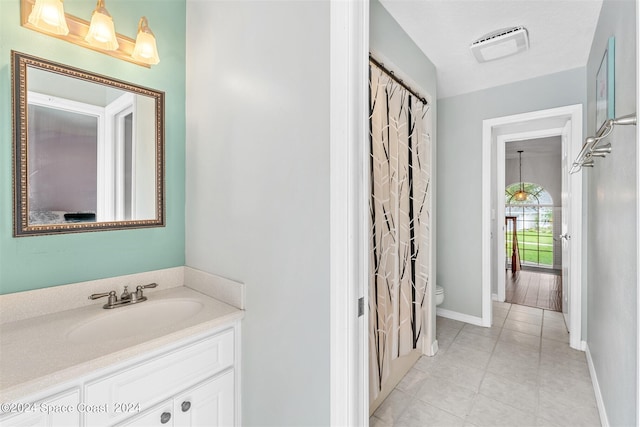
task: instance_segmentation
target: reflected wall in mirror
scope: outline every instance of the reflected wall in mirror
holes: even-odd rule
[[[131,228],[164,226],[164,93],[37,58],[14,51],[12,56],[14,127],[14,237],[22,236]]]

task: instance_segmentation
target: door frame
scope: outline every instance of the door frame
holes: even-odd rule
[[[330,173],[330,242],[329,247],[330,285],[330,425],[335,426],[368,425],[369,416],[368,373],[368,257],[369,249],[367,216],[369,179],[366,169],[368,155],[366,142],[368,135],[368,96],[369,0],[354,1],[330,0]],[[363,312],[359,317],[359,306]]]
[[[492,326],[492,275],[496,274],[498,282],[502,280],[503,288],[504,274],[504,257],[499,254],[497,243],[501,238],[493,239],[493,223],[497,221],[500,210],[499,202],[502,197],[502,212],[504,217],[504,196],[497,189],[497,182],[504,179],[504,144],[509,138],[522,137],[526,134],[533,135],[537,132],[543,136],[545,131],[561,128],[567,121],[571,122],[572,131],[568,149],[569,160],[575,158],[582,148],[583,116],[581,104],[567,106],[483,120],[483,135],[482,158],[483,169],[482,184],[482,326]],[[582,174],[574,174],[569,176],[572,191],[570,195],[572,210],[570,218],[572,239],[570,248],[571,254],[571,280],[568,286],[571,298],[569,302],[570,330],[570,347],[584,351],[584,343],[582,339],[582,230]],[[496,196],[492,197],[492,190],[497,192]]]
[[[563,128],[558,128],[555,127],[547,129],[502,135],[497,138],[496,179],[497,183],[496,190],[496,218],[502,218],[506,215],[504,190],[506,187],[506,174],[505,170],[506,164],[506,143],[511,142],[550,137],[558,136],[562,135]],[[497,232],[496,235],[496,250],[498,266],[496,271],[497,285],[497,301],[504,301],[506,296],[505,291],[506,286],[504,274],[499,273],[506,271],[506,261],[505,257],[500,256],[499,251],[504,248],[506,243],[504,233]]]
[[[636,380],[636,426],[640,421],[640,269],[637,269],[637,305],[636,312],[637,322],[636,365],[638,374]],[[636,4],[636,88],[640,88],[640,8]],[[640,215],[640,169],[636,166],[636,216]],[[637,227],[636,246],[637,253],[640,253],[640,227]],[[640,112],[640,93],[636,90],[636,112]],[[640,126],[636,126],[636,141],[640,143]],[[636,149],[636,165],[640,165],[640,150]],[[636,221],[640,221],[639,216]]]

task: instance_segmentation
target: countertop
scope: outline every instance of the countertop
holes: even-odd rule
[[[161,328],[155,328],[136,336],[89,343],[76,343],[67,338],[68,331],[86,320],[110,311],[135,309],[134,306],[106,310],[101,307],[107,301],[99,300],[96,304],[6,323],[0,325],[0,402],[15,402],[24,397],[64,382],[73,380],[97,370],[160,348],[177,341],[202,334],[207,331],[241,319],[244,315],[244,311],[185,286],[156,291],[148,295],[148,301],[158,301],[176,298],[196,299],[203,304],[203,308],[191,317]]]

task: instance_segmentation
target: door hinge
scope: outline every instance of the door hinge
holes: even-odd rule
[[[358,317],[362,317],[364,314],[364,297],[360,297],[358,300]]]

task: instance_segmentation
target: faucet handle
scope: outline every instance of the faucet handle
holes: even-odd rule
[[[136,288],[136,292],[138,300],[139,299],[143,297],[143,289],[150,288],[154,288],[158,286],[157,283],[149,283],[151,284],[143,285],[138,285]]]
[[[100,298],[110,296],[115,296],[117,292],[113,291],[109,291],[111,292],[103,293],[99,293],[93,294],[88,297],[88,299],[94,300]]]
[[[108,297],[108,305],[114,305],[117,301],[116,291],[111,291],[107,293],[99,293],[93,294],[88,297],[89,299],[93,300],[104,297]]]

